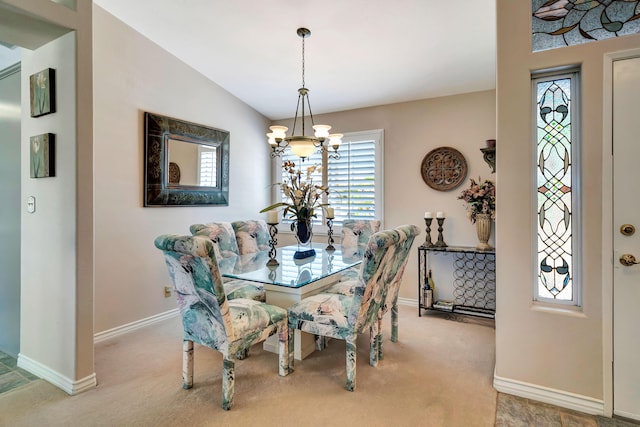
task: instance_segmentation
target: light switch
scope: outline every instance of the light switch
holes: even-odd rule
[[[34,213],[36,209],[36,200],[34,196],[29,196],[27,199],[27,212],[30,213]]]

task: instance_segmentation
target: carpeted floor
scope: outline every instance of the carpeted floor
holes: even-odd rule
[[[368,366],[368,335],[361,336],[358,343],[357,388],[353,394],[345,390],[345,342],[331,341],[328,348],[296,363],[294,373],[284,378],[277,376],[277,355],[263,351],[258,345],[253,348],[250,357],[236,363],[235,407],[229,412],[221,410],[221,354],[196,345],[194,389],[181,389],[181,324],[177,317],[96,345],[96,371],[99,383],[96,388],[76,396],[69,396],[41,379],[0,395],[0,426],[289,426],[494,426],[497,394],[492,387],[494,360],[494,321],[461,317],[453,320],[438,312],[418,318],[415,307],[400,306],[400,339],[398,343],[389,342],[389,318],[385,319],[385,357],[376,369]]]

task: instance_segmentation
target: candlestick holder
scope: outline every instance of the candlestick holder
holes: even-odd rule
[[[275,246],[277,245],[277,241],[276,236],[278,231],[277,228],[278,223],[268,223],[270,237],[269,242],[269,261],[265,264],[268,266],[274,266],[274,267],[279,265],[279,263],[276,259],[276,251]]]
[[[326,248],[327,251],[333,251],[336,249],[333,245],[334,241],[333,236],[333,232],[332,227],[334,218],[327,218],[328,236],[328,245]]]
[[[425,218],[426,232],[426,234],[424,246],[427,247],[433,247],[434,245],[431,240],[431,226],[433,218]]]
[[[436,243],[433,245],[436,247],[444,247],[442,248],[449,246],[444,242],[443,237],[443,225],[445,218],[435,218],[437,219],[438,227],[438,239]]]

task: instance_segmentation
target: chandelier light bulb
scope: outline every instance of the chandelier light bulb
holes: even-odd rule
[[[313,126],[312,126],[315,132],[315,136],[321,141],[328,137],[329,137],[329,131],[332,127],[328,125],[315,125]]]
[[[272,146],[278,145],[276,141],[273,133],[267,133],[266,135],[268,138],[268,143]]]
[[[289,145],[291,148],[292,152],[301,158],[308,158],[315,151],[316,147],[311,141],[303,139],[298,140],[294,139],[289,141]]]
[[[289,128],[285,126],[281,126],[275,125],[268,128],[272,131],[273,137],[276,141],[279,140],[283,140],[286,136],[286,132]]]
[[[329,137],[329,145],[331,145],[336,151],[342,142],[341,137],[342,139],[343,135],[344,134],[338,133],[334,134],[330,134]]]

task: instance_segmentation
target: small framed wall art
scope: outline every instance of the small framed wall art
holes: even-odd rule
[[[30,76],[30,107],[31,117],[37,117],[56,112],[55,70],[50,67]]]
[[[33,136],[30,139],[30,174],[31,178],[55,177],[55,134],[49,133],[39,135]]]

